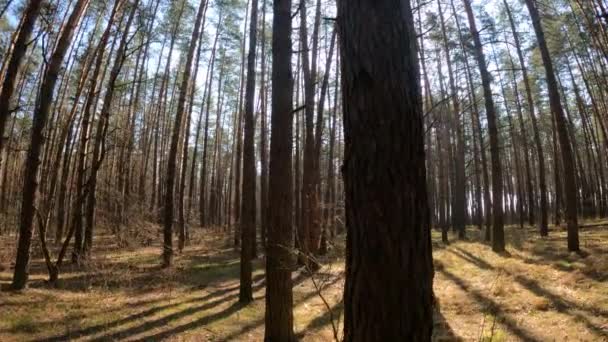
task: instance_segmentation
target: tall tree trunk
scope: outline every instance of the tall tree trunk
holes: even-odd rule
[[[486,111],[490,141],[490,148],[492,171],[493,220],[492,239],[492,249],[496,252],[501,252],[505,250],[503,212],[503,181],[500,156],[499,137],[497,122],[496,111],[493,99],[491,84],[491,77],[488,71],[482,44],[479,33],[476,26],[475,19],[471,5],[470,0],[463,0],[469,23],[470,30],[475,46],[475,55],[481,76],[484,94]]]
[[[530,154],[528,142],[528,137],[524,122],[522,106],[519,88],[516,75],[516,67],[511,55],[508,44],[507,46],[507,55],[509,60],[509,64],[511,68],[511,82],[513,89],[520,131],[520,135],[522,143],[524,159],[525,177],[526,186],[525,186],[527,198],[527,207],[528,221],[530,225],[533,225],[535,221],[536,199],[534,195],[534,189],[532,181],[532,177],[530,163]]]
[[[169,51],[166,61],[165,68],[162,79],[159,94],[159,100],[157,114],[157,119],[155,137],[155,146],[154,150],[153,181],[152,185],[154,189],[152,193],[152,200],[150,204],[150,208],[153,212],[155,208],[163,206],[162,185],[163,158],[165,146],[164,139],[168,134],[164,134],[169,125],[166,121],[168,91],[170,80],[170,72],[172,57],[177,36],[186,3],[186,1],[182,1],[175,23],[170,34],[171,35]],[[174,91],[177,84],[177,79],[172,89]],[[164,212],[160,214],[164,221]],[[160,155],[158,150],[160,148]]]
[[[550,54],[545,41],[544,32],[542,27],[539,13],[535,3],[531,0],[526,0],[526,4],[531,17],[546,74],[547,85],[549,94],[550,105],[556,124],[564,171],[564,188],[566,200],[566,218],[568,234],[568,249],[571,251],[579,251],[579,246],[577,207],[577,194],[574,159],[569,137],[568,132],[567,125],[562,106],[556,78]]]
[[[188,206],[186,211],[185,196],[185,190],[187,174],[188,148],[190,125],[194,104],[194,99],[196,91],[196,82],[198,75],[202,50],[204,34],[199,34],[198,45],[194,66],[194,73],[190,81],[189,89],[190,88],[188,112],[184,138],[182,163],[180,181],[180,210],[179,215],[180,251],[184,249],[184,244],[190,240],[190,230],[186,225],[189,220],[191,208],[193,200],[195,184],[195,173],[198,147],[198,143],[202,120],[203,106],[201,103],[201,110],[198,119],[192,157],[191,170],[189,182]],[[209,2],[205,1],[201,26],[201,31],[205,30],[204,29],[207,17],[207,11],[209,6]]]
[[[0,90],[0,165],[1,163],[1,151],[3,150],[4,132],[7,121],[12,111],[10,107],[11,98],[13,94],[22,62],[28,47],[29,43],[28,41],[33,30],[43,2],[42,0],[30,0],[27,6],[24,10],[20,25],[18,28],[19,32],[13,46],[8,58],[8,62],[2,83],[2,87]]]
[[[304,142],[301,198],[302,212],[302,223],[299,227],[297,236],[298,244],[300,251],[299,261],[301,264],[308,265],[311,259],[309,255],[315,248],[311,244],[313,239],[311,239],[313,227],[316,223],[316,192],[314,186],[314,129],[315,88],[316,69],[310,66],[311,62],[309,47],[307,20],[307,6],[306,1],[300,0],[300,42],[304,90]]]
[[[89,4],[89,0],[78,0],[75,5],[61,32],[55,49],[50,59],[41,85],[36,107],[34,111],[30,146],[28,150],[25,168],[24,182],[23,186],[19,230],[20,231],[13,279],[11,287],[16,290],[22,289],[27,285],[29,267],[30,249],[33,230],[33,219],[36,209],[36,194],[38,185],[37,178],[41,151],[44,146],[44,137],[43,133],[53,99],[53,93],[65,55],[71,43],[75,30],[79,23],[82,16]]]
[[[262,247],[266,248],[266,241],[269,211],[268,202],[268,173],[267,130],[267,104],[266,67],[266,0],[262,0],[261,45],[261,66],[260,95],[259,93],[260,101],[261,129],[260,132],[260,164],[261,168],[260,183],[260,189],[261,239]]]
[[[206,226],[210,215],[207,211],[206,197],[207,191],[207,163],[209,132],[210,105],[214,71],[216,59],[216,50],[219,37],[221,32],[222,17],[221,12],[218,16],[219,20],[213,45],[211,55],[211,62],[209,75],[207,96],[205,102],[205,118],[202,159],[199,187],[200,187],[199,206],[199,214],[200,224],[202,227]]]
[[[235,232],[234,239],[234,246],[237,247],[240,245],[241,237],[240,228],[241,230],[241,219],[242,201],[241,194],[242,186],[243,136],[243,103],[245,79],[245,65],[247,28],[247,24],[249,17],[249,12],[248,10],[251,0],[248,0],[246,10],[241,43],[240,87],[236,115],[237,119],[236,125],[235,162],[234,173],[235,177],[234,219],[235,223],[234,228]]]
[[[293,307],[292,272],[293,262],[291,247],[293,239],[292,228],[293,207],[292,203],[292,162],[293,84],[291,60],[292,54],[292,46],[291,29],[292,25],[291,0],[273,0],[272,69],[272,111],[271,128],[272,132],[269,171],[269,205],[273,211],[269,221],[268,233],[266,269],[266,280],[267,284],[266,295],[265,334],[263,339],[267,342],[279,341],[292,342],[296,340],[293,330]]]
[[[243,196],[242,206],[241,237],[242,242],[241,253],[240,286],[239,301],[242,303],[247,303],[253,300],[252,283],[252,270],[253,246],[256,242],[255,237],[256,215],[256,176],[254,135],[255,131],[254,110],[255,80],[255,68],[257,37],[258,7],[258,0],[251,0],[251,15],[249,35],[249,50],[247,60],[247,77],[245,95],[244,128],[243,176],[242,192]]]
[[[446,55],[446,63],[448,68],[448,72],[450,88],[450,96],[452,104],[452,124],[456,138],[456,155],[454,159],[455,173],[454,195],[452,213],[453,228],[458,232],[459,239],[464,239],[466,236],[465,222],[466,214],[466,192],[465,185],[466,181],[465,172],[465,152],[464,139],[460,117],[460,104],[451,58],[449,43],[446,30],[443,12],[440,0],[438,0],[438,6],[443,39],[444,51]]]
[[[516,48],[521,69],[525,88],[528,105],[528,109],[532,125],[534,139],[538,160],[538,175],[540,202],[540,215],[539,230],[541,236],[548,236],[548,207],[545,162],[545,158],[537,120],[531,86],[526,65],[524,59],[518,32],[517,32],[510,8],[506,0],[503,0],[509,21]]]
[[[201,102],[201,106],[198,118],[197,129],[196,127],[195,143],[191,168],[190,180],[188,212],[189,213],[191,212],[191,208],[194,202],[195,197],[194,192],[196,185],[201,185],[196,183],[196,171],[198,154],[199,142],[202,128],[203,124],[203,116],[205,112],[205,103],[206,102]],[[210,68],[212,60],[210,59],[208,63],[206,74],[204,87],[202,97],[203,101],[206,99],[207,93],[210,89],[209,90],[210,74]],[[199,53],[202,46],[202,40],[199,44]],[[201,39],[203,36],[201,34]],[[196,78],[193,78],[194,81]],[[197,58],[201,56],[197,56]],[[193,91],[194,94],[194,88]]]
[[[90,177],[88,181],[87,203],[85,236],[83,250],[85,256],[90,253],[93,241],[93,236],[94,218],[96,203],[96,186],[98,177],[98,173],[106,153],[106,149],[104,141],[107,133],[110,117],[110,111],[114,95],[116,82],[126,57],[127,41],[129,37],[129,31],[139,5],[139,0],[135,0],[125,26],[124,30],[115,58],[107,85],[107,90],[103,100],[103,104],[97,126],[97,134],[94,145],[93,152],[93,157]]]
[[[338,7],[341,44],[345,142],[346,147],[343,170],[345,182],[347,235],[346,252],[346,278],[344,300],[344,338],[345,342],[362,341],[429,341],[432,335],[433,267],[426,186],[423,119],[416,38],[410,2],[405,0],[358,1],[340,0]],[[374,54],[361,54],[360,51],[374,51]]]
[[[486,229],[485,240],[490,241],[491,210],[490,183],[489,179],[486,152],[477,102],[477,98],[473,84],[472,75],[468,59],[468,55],[463,36],[457,11],[453,0],[450,3],[455,20],[459,37],[459,44],[464,56],[464,62],[468,91],[471,101],[471,117],[473,134],[477,141],[478,147],[474,149],[475,154],[480,155],[480,162],[482,170],[483,190],[483,216],[485,216]],[[480,211],[480,221],[479,226],[481,229],[481,209]],[[480,203],[479,209],[482,208]]]
[[[174,190],[176,174],[178,144],[180,139],[182,123],[185,109],[185,103],[188,92],[192,67],[193,58],[201,28],[201,23],[204,11],[206,0],[201,0],[199,6],[191,38],[184,68],[183,76],[179,92],[179,98],[177,104],[177,110],[173,127],[168,158],[168,164],[166,181],[165,198],[163,212],[163,267],[170,267],[172,263],[173,250],[172,245],[172,229],[174,214]]]
[[[321,173],[320,169],[321,161],[322,137],[324,127],[323,123],[324,107],[329,85],[329,78],[337,33],[337,31],[334,27],[330,40],[330,45],[325,66],[325,72],[322,83],[320,96],[317,109],[317,115],[315,131],[315,184],[317,191],[317,198],[321,198]],[[327,251],[327,227],[323,219],[324,217],[323,213],[319,211],[319,225],[321,229],[320,244],[317,253],[321,255],[325,254]],[[327,209],[327,203],[323,206]]]
[[[95,64],[85,104],[81,114],[82,118],[80,133],[80,144],[78,151],[76,166],[76,192],[73,204],[73,209],[71,221],[71,225],[74,230],[74,244],[72,254],[72,261],[78,264],[82,252],[83,240],[83,209],[86,197],[86,191],[91,188],[85,185],[86,163],[89,145],[91,122],[97,97],[98,84],[103,82],[106,70],[103,66],[105,52],[110,36],[112,27],[117,16],[122,2],[121,0],[116,0],[113,5],[109,19],[98,46]],[[111,49],[114,50],[114,42]]]

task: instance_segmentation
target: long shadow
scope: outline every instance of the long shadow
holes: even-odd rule
[[[198,328],[227,317],[238,311],[245,306],[236,302],[229,307],[219,312],[206,316],[200,318],[196,320],[156,334],[151,336],[148,336],[136,341],[155,341],[164,339],[186,331]],[[189,308],[174,314],[171,314],[157,320],[124,331],[124,334],[120,332],[105,336],[93,341],[100,341],[122,339],[165,325],[171,321],[191,315],[199,311],[214,307],[220,303],[208,303],[198,307]],[[294,279],[293,286],[296,286],[307,278],[305,272],[300,272]],[[307,296],[303,301],[316,294],[313,291],[312,295]],[[238,294],[233,294],[230,298],[236,298]],[[335,283],[340,278],[336,278],[331,284]],[[253,330],[257,325],[252,325]],[[261,285],[266,285],[263,281]]]
[[[438,270],[438,271],[464,291],[473,297],[479,303],[486,306],[489,311],[496,316],[500,318],[500,322],[512,333],[524,341],[541,341],[529,332],[518,326],[517,322],[505,314],[498,303],[482,294],[481,292],[472,288],[463,280],[454,274],[444,269]]]
[[[227,335],[221,337],[221,341],[230,341],[239,337],[260,326],[264,324],[264,318],[262,318],[242,327],[242,328]],[[309,293],[298,301],[294,303],[294,308],[297,307],[318,294],[314,291]],[[332,286],[336,284],[342,277],[336,277],[330,281],[329,281],[324,284],[323,288],[327,288]]]
[[[135,267],[132,261],[127,261],[121,262],[113,262],[106,268],[90,272],[82,269],[78,270],[85,273],[74,276],[60,277],[57,286],[60,290],[72,292],[86,292],[92,287],[110,290],[117,289],[127,289],[132,290],[137,294],[144,294],[157,290],[157,285],[167,281],[166,275],[159,266],[149,267]],[[188,257],[188,263],[185,269],[172,275],[174,281],[183,285],[199,287],[208,283],[233,279],[237,279],[239,275],[239,266],[238,259],[231,258],[235,252],[222,253],[205,256],[196,256]],[[29,286],[33,288],[52,288],[46,280],[35,280],[30,282]],[[261,268],[262,264],[258,262],[253,264],[256,270]],[[129,279],[121,279],[121,274],[130,274]],[[68,272],[62,271],[62,275],[68,275]],[[205,265],[201,267],[196,265]]]
[[[236,293],[210,301],[208,301],[201,305],[192,306],[180,311],[166,315],[160,318],[150,321],[144,323],[134,327],[125,329],[93,339],[93,341],[106,341],[123,340],[138,334],[146,332],[154,329],[163,327],[173,321],[189,316],[198,312],[210,309],[222,304],[223,303],[234,299],[239,295]],[[198,302],[201,300],[193,300],[189,302]]]
[[[198,312],[210,309],[231,300],[235,300],[238,296],[239,285],[231,287],[219,290],[207,295],[189,300],[165,305],[147,310],[128,317],[105,324],[101,324],[64,335],[57,337],[47,339],[39,340],[40,342],[65,341],[77,337],[90,336],[109,329],[127,324],[131,322],[143,319],[168,309],[182,305],[200,302],[204,302],[214,298],[219,298],[203,304],[187,308],[178,312],[170,314],[154,320],[146,322],[134,327],[125,329],[93,339],[93,341],[122,340],[154,329],[163,327],[171,322],[194,314]],[[203,317],[184,326],[180,326],[144,339],[145,340],[157,340],[204,325],[211,323],[216,320],[224,318],[239,310],[242,306],[233,304],[226,310]],[[260,274],[253,278],[257,283],[253,286],[253,290],[257,292],[266,285],[264,275]],[[308,278],[302,271],[294,279],[294,287],[303,281]]]
[[[444,341],[459,342],[464,340],[459,337],[451,327],[439,307],[436,306],[434,309],[434,318],[433,341]]]
[[[608,319],[608,312],[601,309],[579,304],[563,298],[556,294],[540,286],[537,281],[525,277],[520,275],[515,275],[508,271],[504,270],[508,275],[514,277],[515,281],[531,292],[541,297],[549,299],[557,311],[567,314],[582,322],[591,330],[595,333],[604,337],[608,337],[608,331],[596,325],[592,322],[584,315],[572,311],[572,309],[579,310],[591,315],[601,316]],[[454,252],[454,254],[460,257],[464,260],[472,263],[484,269],[495,269],[492,265],[482,260],[463,250],[459,249],[464,255]],[[445,274],[450,272],[443,270],[439,270]],[[450,273],[454,278],[456,276]]]
[[[539,296],[549,299],[557,311],[574,317],[578,321],[583,322],[588,328],[598,335],[608,339],[608,331],[601,327],[597,326],[586,316],[572,311],[573,309],[582,311],[592,315],[608,319],[608,312],[598,308],[594,308],[578,304],[569,300],[562,298],[554,293],[540,286],[537,281],[525,277],[520,275],[515,276],[516,281],[530,291]]]
[[[120,326],[151,316],[168,309],[182,305],[211,300],[213,305],[218,305],[225,301],[236,298],[236,294],[224,297],[222,300],[213,300],[216,298],[220,298],[231,292],[238,290],[240,286],[231,286],[233,287],[224,288],[202,296],[186,300],[154,307],[115,321],[100,324],[92,326],[76,331],[71,332],[67,334],[36,340],[34,341],[43,342],[47,342],[66,341],[75,338],[80,338],[93,335],[112,328]],[[253,278],[256,283],[253,288],[258,289],[265,286],[264,275],[259,275]]]
[[[453,247],[455,248],[446,250],[464,260],[469,262],[482,269],[489,270],[493,270],[494,268],[493,266],[486,261],[460,248],[456,247]]]
[[[328,310],[326,306],[324,314],[315,318],[296,336],[300,339],[304,337],[307,332],[318,329],[331,324],[333,319],[335,325],[338,323],[338,320],[341,316],[344,309],[344,302],[341,300],[336,304]]]
[[[591,252],[583,251],[579,252],[580,260],[587,266],[584,268],[577,268],[573,266],[565,265],[561,262],[568,261],[568,262],[572,261],[570,252],[562,251],[550,246],[546,246],[546,248],[541,251],[537,249],[533,249],[530,251],[535,258],[530,258],[519,255],[514,255],[514,257],[528,264],[547,265],[559,271],[566,272],[571,272],[578,269],[584,276],[592,280],[602,283],[608,280],[608,274],[595,271],[595,269],[587,269],[594,262],[586,258],[589,254],[596,255],[601,255],[607,252],[595,247],[585,247]]]
[[[236,301],[227,308],[219,312],[214,313],[210,315],[202,317],[198,319],[171,329],[146,337],[140,339],[134,340],[143,342],[148,341],[159,341],[177,334],[209,324],[221,319],[228,317],[246,306],[237,301]],[[119,337],[124,338],[120,335],[112,335],[93,340],[94,341],[101,341],[114,340]],[[192,310],[185,310],[178,316],[183,316],[188,315],[200,310],[203,310],[202,306],[201,308],[192,308]],[[133,336],[132,332],[128,335]],[[161,319],[164,323],[165,319]],[[145,331],[149,329],[142,329]],[[140,331],[136,333],[143,332],[144,331]]]
[[[332,324],[332,319],[336,325],[344,310],[344,302],[340,301],[329,309],[325,308],[324,314],[315,318],[304,328],[300,332],[297,337],[301,339],[305,336],[307,332],[319,329]],[[433,340],[442,341],[454,341],[452,342],[463,341],[453,330],[439,309],[436,306],[433,311],[434,321]],[[337,332],[341,331],[339,326]]]

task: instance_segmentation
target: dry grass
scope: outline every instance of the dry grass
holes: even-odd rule
[[[436,265],[435,290],[440,302],[442,312],[456,335],[465,340],[514,341],[608,341],[608,227],[581,229],[582,254],[569,253],[566,248],[566,232],[553,229],[549,238],[541,239],[535,230],[507,227],[507,240],[518,242],[507,246],[508,252],[504,254],[494,254],[488,246],[480,242],[480,233],[474,230],[469,231],[470,241],[454,242],[445,248],[437,242],[434,254]]]
[[[141,247],[119,247],[110,235],[97,238],[94,258],[85,268],[70,266],[63,270],[58,288],[49,288],[45,281],[46,275],[39,255],[34,255],[30,288],[22,293],[0,292],[0,341],[118,340],[259,341],[263,338],[264,296],[263,259],[256,259],[254,277],[255,301],[247,306],[238,305],[238,253],[231,248],[229,236],[219,232],[196,232],[190,247],[176,257],[175,267],[169,270],[159,269],[159,246]],[[469,231],[470,239],[443,246],[438,235],[433,234],[435,265],[435,291],[440,309],[436,313],[436,341],[472,340],[487,341],[608,341],[608,227],[582,229],[581,234],[582,247],[589,255],[584,257],[566,252],[564,232],[552,231],[549,238],[540,240],[534,230],[508,227],[509,254],[497,255],[479,240],[480,234],[473,227]],[[302,341],[332,341],[334,336],[330,316],[341,334],[343,271],[342,247],[338,246],[322,261],[325,265],[314,278],[315,282],[300,272],[294,272],[294,312],[296,333]],[[0,263],[8,267],[15,237],[0,237]],[[8,284],[12,275],[9,269],[0,270],[0,284]],[[321,288],[326,305],[315,290],[315,284]]]

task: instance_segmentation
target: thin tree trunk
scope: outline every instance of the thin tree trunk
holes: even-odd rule
[[[33,222],[36,209],[37,176],[40,163],[39,159],[41,150],[44,146],[44,137],[43,132],[49,113],[53,99],[53,93],[64,58],[73,38],[74,32],[80,21],[82,15],[88,6],[90,0],[78,0],[75,5],[61,32],[55,49],[52,55],[42,81],[36,107],[34,111],[30,146],[27,155],[21,205],[18,248],[13,279],[11,287],[16,290],[22,289],[27,285]]]
[[[566,217],[568,233],[568,250],[573,251],[579,251],[578,221],[577,212],[577,194],[574,159],[569,137],[566,121],[561,103],[557,82],[550,54],[545,41],[544,32],[542,27],[538,10],[532,0],[526,0],[526,4],[531,16],[537,40],[546,74],[547,85],[549,92],[550,104],[551,110],[555,119],[557,129],[564,170],[564,188],[566,200]]]
[[[127,46],[127,38],[129,38],[129,31],[139,5],[139,0],[135,0],[133,4],[122,35],[109,78],[107,85],[107,90],[103,100],[103,104],[97,126],[97,133],[93,149],[93,154],[91,166],[91,174],[88,181],[87,206],[85,219],[86,223],[85,236],[83,250],[84,255],[88,256],[92,248],[93,239],[94,219],[96,204],[96,192],[98,173],[106,153],[106,149],[104,141],[107,135],[110,117],[110,111],[114,95],[116,82],[124,63]]]
[[[177,104],[177,110],[173,127],[168,158],[168,165],[166,181],[166,191],[164,204],[163,215],[163,267],[170,267],[172,263],[173,250],[172,245],[172,232],[174,213],[174,190],[176,174],[178,145],[181,133],[180,132],[185,109],[185,103],[188,92],[192,67],[192,63],[196,46],[201,29],[201,23],[206,3],[206,0],[201,0],[199,6],[197,15],[189,45],[183,76],[179,92],[179,98]],[[185,237],[183,231],[180,235],[180,250],[183,246]],[[183,190],[179,194],[183,196]],[[184,201],[181,197],[180,201]]]
[[[27,50],[29,43],[28,41],[33,30],[43,2],[42,0],[30,0],[27,6],[24,10],[17,37],[8,58],[8,62],[2,83],[2,87],[0,90],[0,166],[1,164],[1,152],[3,149],[4,133],[5,127],[12,110],[10,102],[14,91],[21,65]],[[10,2],[4,7],[8,8]],[[3,16],[0,13],[0,18]]]
[[[258,4],[258,0],[251,0],[251,17],[249,35],[249,50],[247,60],[247,77],[245,95],[244,130],[243,173],[243,179],[242,190],[243,198],[242,205],[241,238],[242,242],[241,253],[240,285],[239,300],[242,303],[247,303],[253,301],[252,280],[252,271],[253,245],[255,244],[256,210],[256,176],[254,135],[255,131],[254,110],[255,80],[255,67],[257,38]]]
[[[465,172],[465,155],[464,138],[460,118],[460,104],[451,58],[449,43],[446,31],[441,1],[437,0],[443,39],[444,51],[446,55],[446,63],[448,68],[448,72],[450,88],[450,96],[452,104],[452,124],[456,137],[456,155],[454,159],[455,172],[454,197],[452,204],[453,205],[452,216],[453,227],[458,233],[459,240],[466,238],[466,230],[465,226],[466,222],[466,192],[465,185],[466,181]]]
[[[486,111],[490,141],[490,150],[492,170],[492,186],[493,206],[492,215],[493,219],[492,242],[492,249],[496,252],[503,252],[505,249],[504,232],[503,211],[503,181],[500,155],[498,126],[497,125],[496,111],[493,99],[491,84],[491,77],[488,71],[482,44],[479,33],[476,26],[475,19],[471,5],[470,0],[463,0],[469,23],[470,32],[473,37],[475,48],[475,55],[481,76],[484,94]]]
[[[518,34],[508,3],[503,0],[509,21],[512,33],[517,51],[519,62],[521,68],[528,105],[528,109],[532,125],[534,139],[538,160],[538,177],[540,196],[540,215],[539,230],[541,236],[548,236],[548,207],[545,164],[545,159],[537,119],[535,112],[535,106],[532,94],[532,90],[526,65],[524,59]]]

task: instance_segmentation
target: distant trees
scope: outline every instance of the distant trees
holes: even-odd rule
[[[345,184],[347,240],[346,245],[346,279],[344,297],[344,325],[345,341],[389,341],[406,340],[419,341],[430,340],[433,328],[432,297],[433,269],[431,251],[429,212],[426,185],[423,119],[416,36],[410,2],[406,0],[354,1],[342,0],[338,2],[344,111],[345,150],[343,172]],[[375,51],[369,55],[363,51]]]

